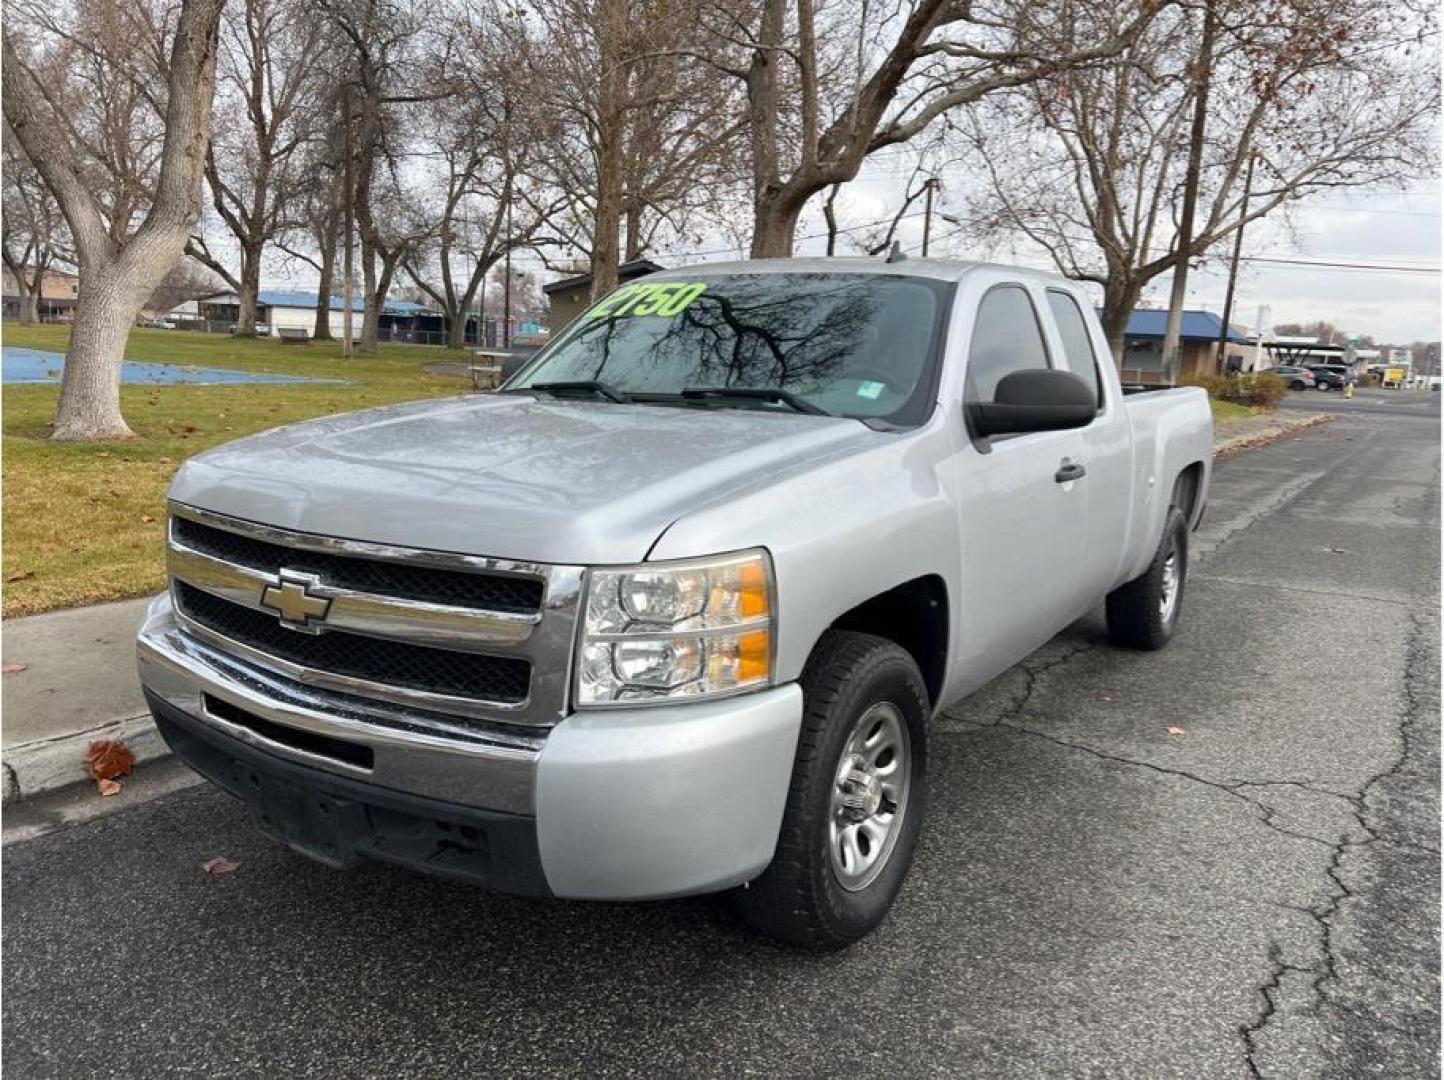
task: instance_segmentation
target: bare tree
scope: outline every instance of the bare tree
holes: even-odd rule
[[[315,96],[322,84],[318,56],[322,44],[323,24],[304,0],[241,0],[222,21],[216,109],[217,133],[208,151],[205,170],[214,209],[240,250],[238,274],[211,253],[202,236],[190,243],[187,252],[223,277],[238,294],[239,306],[236,333],[247,336],[254,335],[262,258],[267,245],[286,224],[304,177],[301,150],[309,136],[308,125],[321,120]]]
[[[19,321],[25,325],[40,320],[39,306],[46,276],[56,264],[69,264],[71,260],[68,236],[62,214],[38,173],[7,130],[4,136],[3,181],[3,217],[0,221],[0,257],[15,283],[19,300]]]
[[[1020,239],[1047,252],[1063,274],[1102,286],[1104,326],[1116,358],[1121,358],[1127,320],[1147,284],[1188,260],[1197,259],[1240,228],[1322,190],[1400,182],[1431,168],[1439,90],[1432,60],[1406,47],[1419,32],[1363,1],[1303,0],[1287,7],[1237,1],[1221,8],[1196,186],[1198,214],[1184,241],[1180,221],[1197,103],[1194,70],[1200,34],[1198,13],[1180,8],[1163,13],[1121,64],[1058,73],[1021,91],[994,99],[986,114],[972,116],[967,127],[984,180],[970,230],[978,240]],[[1246,212],[1241,180],[1251,154],[1257,163]]]
[[[456,24],[453,47],[443,50],[450,64],[436,75],[441,82],[434,99],[418,107],[417,157],[428,165],[432,204],[421,212],[435,224],[430,238],[412,248],[402,265],[427,300],[439,307],[447,319],[449,347],[460,349],[486,275],[508,252],[554,241],[539,234],[567,202],[545,186],[536,172],[548,145],[546,117],[537,106],[527,74],[514,63],[490,0],[477,0]]]
[[[739,164],[734,147],[745,125],[736,108],[738,86],[716,79],[704,56],[703,0],[648,5],[634,0],[539,0],[531,6],[531,19],[509,22],[510,48],[527,73],[539,103],[552,122],[546,162],[556,189],[569,200],[565,212],[555,217],[551,228],[589,259],[594,294],[614,288],[621,256],[638,257],[656,243],[660,232],[681,233],[690,219],[730,186]]]
[[[117,236],[115,205],[107,207],[88,180],[94,159],[55,85],[37,70],[59,46],[50,43],[26,46],[17,42],[13,19],[7,21],[3,45],[3,109],[8,125],[60,205],[74,242],[79,275],[79,297],[63,375],[53,439],[68,440],[130,437],[120,409],[120,365],[131,325],[145,301],[179,258],[200,212],[202,170],[209,138],[218,27],[223,0],[182,0],[165,69],[164,101],[153,100],[164,120],[159,163],[153,188],[136,199],[146,207],[139,227]]]
[[[913,139],[942,117],[1002,89],[1026,85],[1050,74],[1119,56],[1152,17],[1152,3],[1124,12],[1119,23],[1101,26],[1075,17],[1072,6],[1010,0],[984,6],[945,0],[916,0],[898,11],[891,5],[848,4],[820,9],[815,0],[761,0],[754,14],[740,19],[732,9],[714,8],[713,30],[723,47],[712,63],[746,83],[753,180],[753,257],[790,256],[800,214],[812,196],[838,183],[854,179],[868,155]],[[727,58],[741,48],[749,59],[741,68]]]

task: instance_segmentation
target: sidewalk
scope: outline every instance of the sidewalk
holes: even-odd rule
[[[89,742],[98,739],[122,739],[140,763],[168,752],[150,720],[137,680],[134,637],[149,598],[144,598],[6,620],[0,633],[0,655],[6,665],[24,665],[24,669],[0,675],[4,717],[0,721],[0,758],[3,762],[3,801],[34,795],[86,779],[85,754]]]
[[[32,796],[87,779],[84,756],[90,741],[103,738],[123,740],[139,763],[169,754],[146,709],[136,674],[134,636],[149,599],[145,598],[11,619],[3,623],[3,662],[24,665],[24,670],[3,675],[3,721],[0,725],[0,758],[3,762],[3,801]],[[1226,457],[1329,419],[1325,416],[1286,416],[1272,415],[1216,425],[1215,455]]]

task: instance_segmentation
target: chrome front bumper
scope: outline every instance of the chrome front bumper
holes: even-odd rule
[[[338,777],[380,791],[534,819],[541,864],[549,890],[560,897],[600,899],[641,899],[716,891],[749,881],[764,869],[775,852],[803,708],[801,690],[794,684],[718,701],[573,714],[549,729],[473,724],[318,689],[273,676],[205,644],[180,626],[167,593],[152,602],[137,639],[141,681],[156,699],[202,726],[324,780]],[[368,750],[369,768],[302,747],[318,740],[274,738],[294,730]],[[261,720],[248,726],[233,719],[246,713]]]

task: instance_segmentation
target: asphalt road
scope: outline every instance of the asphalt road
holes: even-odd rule
[[[1105,644],[1098,618],[1086,620],[936,722],[930,816],[918,862],[893,916],[875,936],[842,955],[803,956],[751,938],[717,900],[606,906],[509,899],[378,867],[343,876],[310,864],[258,836],[236,803],[201,786],[4,849],[3,1053],[12,1076],[139,1074],[415,1076],[483,1072],[504,1075],[1270,1076],[1438,1075],[1438,594],[1438,422],[1384,405],[1221,463],[1178,638],[1162,654],[1128,654]],[[209,879],[200,864],[218,854],[240,863],[234,874]]]

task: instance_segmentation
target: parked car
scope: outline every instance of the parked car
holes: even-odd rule
[[[142,320],[140,325],[145,328],[149,328],[171,330],[176,329],[176,324],[172,319],[162,317]]]
[[[254,808],[263,831],[336,868],[370,857],[511,891],[607,901],[733,890],[744,917],[761,931],[804,948],[841,947],[883,919],[910,868],[926,802],[930,717],[1020,660],[1100,603],[1116,644],[1158,650],[1174,635],[1187,582],[1190,540],[1207,503],[1213,447],[1209,401],[1198,387],[1124,394],[1089,298],[1073,281],[1028,270],[941,261],[801,258],[666,270],[606,295],[492,394],[393,406],[281,428],[188,459],[169,490],[168,591],[151,604],[138,637],[141,680],[161,733],[180,758]]]
[[[1344,365],[1310,364],[1304,366],[1314,377],[1316,388],[1322,390],[1341,390],[1355,380],[1351,367]]]
[[[270,336],[271,332],[271,328],[268,324],[261,322],[257,322],[254,327],[254,332],[256,336]],[[228,333],[233,335],[237,333],[239,329],[239,323],[231,323],[228,328]]]
[[[1292,390],[1301,391],[1313,388],[1316,381],[1314,375],[1309,369],[1299,366],[1280,365],[1264,369],[1265,373],[1278,375],[1286,381]]]

